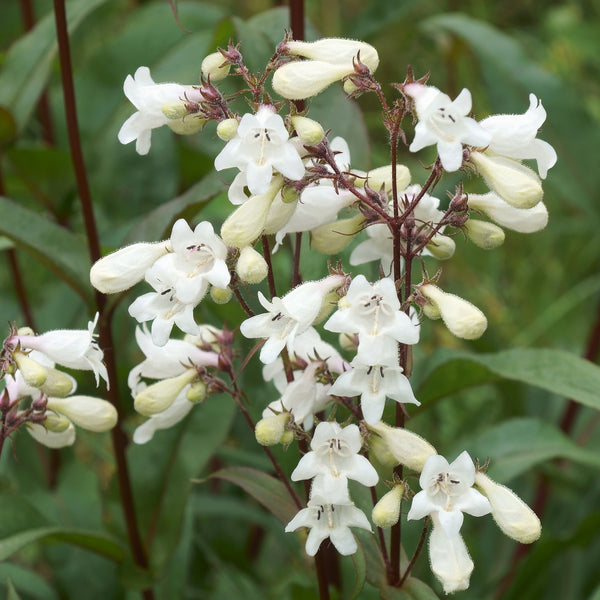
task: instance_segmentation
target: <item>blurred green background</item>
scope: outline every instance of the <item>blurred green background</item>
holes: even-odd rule
[[[377,75],[390,99],[394,93],[389,83],[403,81],[409,63],[418,76],[430,72],[429,82],[454,97],[464,87],[471,89],[476,119],[495,113],[525,112],[530,91],[542,99],[549,116],[539,137],[553,144],[560,158],[543,185],[551,223],[533,236],[508,232],[504,247],[487,253],[458,236],[456,256],[444,267],[441,286],[472,301],[486,313],[490,324],[484,337],[475,343],[460,343],[441,328],[426,322],[415,360],[415,389],[426,377],[432,356],[439,347],[494,352],[517,347],[548,347],[585,355],[598,323],[600,280],[600,169],[598,163],[600,108],[600,2],[377,0],[371,2],[306,0],[307,36],[360,38],[377,47],[381,61]],[[71,42],[81,136],[104,253],[131,241],[162,239],[178,216],[214,221],[216,229],[231,209],[221,184],[229,174],[211,175],[213,158],[222,146],[210,124],[199,136],[177,137],[166,128],[153,131],[150,155],[143,157],[117,142],[117,131],[133,109],[122,93],[123,80],[141,65],[148,65],[155,80],[197,84],[203,56],[236,39],[251,69],[261,68],[289,25],[288,8],[269,1],[176,2],[183,32],[175,21],[168,1],[76,0],[67,4],[72,23]],[[153,524],[154,564],[162,598],[315,598],[314,582],[294,536],[283,534],[281,525],[245,494],[223,482],[190,486],[189,477],[205,476],[219,466],[239,464],[269,468],[227,396],[196,409],[190,422],[130,451],[143,525]],[[4,201],[0,209],[0,321],[25,323],[8,260],[12,244],[38,331],[84,326],[90,311],[82,298],[90,295],[82,222],[67,143],[51,4],[45,0],[32,3],[38,27],[24,38],[23,4],[3,2],[0,30],[0,164],[5,194],[25,212]],[[532,468],[509,482],[530,502],[542,481],[549,491],[542,539],[518,565],[517,576],[502,599],[597,600],[600,596],[596,563],[600,552],[600,488],[597,467],[576,463],[553,463],[549,459],[564,454],[543,447],[543,437],[554,435],[566,403],[562,396],[505,380],[467,389],[465,384],[439,394],[445,401],[424,405],[409,423],[451,459],[464,447],[500,455],[514,441],[534,443],[511,450]],[[48,490],[36,451],[24,434],[16,439],[17,462],[6,451],[2,457],[2,492],[20,500],[2,504],[23,515],[23,494],[39,518],[88,528],[98,527],[122,537],[108,437],[82,434],[75,448],[63,451],[58,489]],[[23,598],[136,597],[130,590],[146,581],[131,565],[114,562],[66,544],[37,544],[28,546],[0,568],[0,584],[10,576]],[[335,85],[316,99],[309,115],[349,141],[355,168],[364,169],[389,163],[386,135],[374,97],[362,97],[353,105]],[[516,545],[501,535],[488,517],[484,524],[466,523],[466,537],[476,564],[471,587],[461,598],[494,598]],[[116,310],[116,342],[123,384],[129,369],[140,360],[125,302]],[[592,453],[600,452],[597,411],[581,408],[571,434]],[[198,322],[239,324],[242,312],[205,302],[198,308]],[[256,365],[245,381],[255,417],[276,393],[262,388]],[[428,175],[419,164],[434,158],[426,151],[416,156],[401,148],[400,157],[421,184]],[[303,253],[306,276],[322,277],[327,258]],[[54,240],[27,210],[66,230],[64,238]],[[55,277],[44,256],[58,257],[72,285]],[[460,176],[446,176],[436,193],[444,202]],[[37,101],[45,89],[52,129],[46,129]],[[285,249],[277,255],[276,268],[284,275],[290,258]],[[436,589],[424,558],[416,573]],[[13,512],[7,511],[0,532],[14,532]],[[341,566],[351,588],[355,570],[349,558]],[[289,473],[298,455],[280,453]],[[406,548],[414,548],[419,531],[407,534]],[[164,493],[160,511],[147,502]],[[379,597],[368,585],[360,598]],[[472,180],[467,190],[482,189]]]

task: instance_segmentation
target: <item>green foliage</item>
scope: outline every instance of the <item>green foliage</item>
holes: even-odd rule
[[[403,80],[410,62],[418,77],[431,70],[430,83],[454,96],[465,86],[473,91],[475,116],[525,111],[530,91],[540,97],[549,115],[541,135],[557,149],[559,161],[544,183],[551,224],[535,236],[508,233],[505,247],[488,254],[456,236],[457,254],[441,278],[487,313],[490,327],[482,340],[468,345],[455,341],[425,320],[422,327],[423,343],[415,353],[413,387],[421,404],[406,425],[429,438],[444,456],[466,448],[482,462],[490,458],[489,475],[509,484],[530,501],[546,490],[543,538],[520,561],[502,600],[600,599],[596,567],[599,545],[600,368],[582,356],[595,347],[600,257],[597,150],[600,101],[597,9],[589,2],[450,2],[381,0],[307,3],[307,40],[329,35],[365,39],[380,51],[379,73],[387,99],[396,97],[387,82]],[[317,597],[312,563],[301,558],[302,534],[282,533],[297,508],[228,397],[214,394],[175,429],[158,432],[148,445],[127,447],[136,512],[150,564],[146,570],[134,565],[108,436],[80,435],[75,449],[39,453],[25,432],[5,445],[0,462],[0,589],[9,599],[132,598],[150,584],[161,598],[231,598],[297,600]],[[233,39],[251,68],[262,69],[289,25],[289,11],[266,0],[175,3],[181,30],[166,1],[72,0],[67,5],[82,142],[104,253],[133,242],[166,239],[175,219],[213,220],[216,230],[231,209],[224,193],[232,173],[214,173],[213,158],[222,147],[211,124],[199,136],[175,136],[165,128],[152,132],[152,151],[145,158],[115,140],[120,126],[133,110],[122,94],[123,79],[141,65],[148,65],[155,80],[198,84],[201,58]],[[95,304],[89,282],[90,263],[66,133],[54,22],[50,3],[36,2],[39,22],[25,34],[15,2],[5,8],[0,25],[0,261],[15,255],[39,331],[57,327],[83,327]],[[389,162],[386,135],[380,123],[380,106],[368,95],[351,101],[334,85],[312,102],[309,115],[349,141],[354,167],[365,169]],[[401,589],[389,587],[377,537],[360,530],[358,553],[341,561],[342,590],[331,589],[334,599],[433,600],[441,593],[423,558]],[[514,544],[503,540],[491,519],[465,524],[476,566],[467,598],[494,599],[505,572],[511,568]],[[124,429],[128,435],[139,422],[124,384],[127,372],[140,358],[120,297],[109,305],[115,312]],[[21,300],[9,268],[0,269],[0,321],[25,324]],[[242,376],[253,418],[276,394],[265,387],[254,363]],[[242,312],[205,302],[198,310],[199,320],[237,328]],[[406,567],[421,534],[403,525],[402,569]],[[326,261],[303,250],[306,277],[322,277]],[[289,278],[289,244],[273,257],[277,276]],[[298,461],[295,449],[273,451],[288,473]],[[560,424],[570,399],[576,403],[574,424],[567,433]],[[399,160],[419,174],[418,160],[401,146]],[[48,136],[39,102],[44,97],[55,134]],[[409,487],[416,491],[415,474],[407,473]]]

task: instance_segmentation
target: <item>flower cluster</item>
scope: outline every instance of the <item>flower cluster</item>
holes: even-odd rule
[[[24,425],[31,436],[48,447],[57,448],[73,444],[76,436],[75,425],[87,430],[99,432],[111,429],[117,422],[117,412],[113,405],[106,400],[86,395],[74,395],[78,384],[71,376],[56,368],[56,364],[72,369],[93,371],[98,385],[100,376],[108,383],[107,369],[103,363],[103,353],[96,343],[94,332],[98,314],[85,330],[53,330],[37,336],[30,328],[22,328],[14,332],[5,340],[2,355],[2,370],[5,386],[0,395],[0,407],[7,430],[2,432],[7,435]]]

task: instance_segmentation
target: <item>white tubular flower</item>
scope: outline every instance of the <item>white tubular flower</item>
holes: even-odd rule
[[[166,429],[172,427],[184,419],[191,410],[195,403],[189,401],[186,397],[186,388],[184,388],[176,397],[172,404],[163,411],[153,415],[142,424],[135,429],[133,436],[134,443],[141,445],[150,441],[153,437],[156,431]]]
[[[467,116],[471,110],[472,102],[470,91],[465,88],[454,101],[435,87],[425,86],[418,83],[411,83],[403,86],[403,91],[414,100],[417,116],[419,120],[415,128],[415,137],[409,148],[410,152],[416,152],[425,147],[435,144],[443,167],[447,171],[456,171],[461,167],[463,160],[463,144],[478,147],[484,147],[488,145],[492,136],[486,131],[473,119]]]
[[[295,337],[308,329],[319,314],[323,300],[331,290],[344,284],[345,277],[337,275],[332,275],[318,281],[309,281],[298,286],[281,298],[275,297],[269,302],[262,293],[258,291],[259,301],[268,312],[248,318],[240,326],[241,333],[247,338],[267,338],[260,352],[260,360],[266,364],[273,362],[284,347],[293,353]]]
[[[200,223],[192,230],[184,219],[179,219],[173,226],[170,240],[175,257],[175,267],[186,275],[177,279],[175,283],[175,292],[178,300],[186,304],[194,304],[199,302],[206,293],[206,282],[218,287],[224,288],[230,283],[230,275],[225,260],[227,256],[227,247],[223,242],[214,232],[212,224],[206,221]]]
[[[314,478],[312,489],[311,493],[324,499],[333,504],[349,502],[347,482],[349,478],[369,487],[375,486],[379,478],[376,471],[367,458],[359,454],[362,444],[359,428],[354,424],[341,428],[339,424],[334,422],[320,422],[315,429],[311,445],[311,451],[304,455],[291,475],[292,482]]]
[[[228,168],[236,167],[245,173],[245,182],[252,195],[266,194],[271,181],[274,169],[288,179],[297,180],[303,178],[305,170],[303,162],[294,145],[288,141],[289,135],[282,119],[271,106],[262,105],[255,114],[244,114],[238,127],[236,136],[230,140],[215,159],[215,169],[219,171]]]
[[[136,243],[120,249],[96,261],[90,271],[90,281],[95,288],[105,294],[119,293],[132,287],[144,278],[145,271],[170,250],[170,244],[167,240],[155,243]]]
[[[492,156],[479,152],[472,152],[470,158],[490,189],[495,192],[510,205],[516,208],[525,209],[535,207],[543,198],[543,191],[540,178],[533,170],[512,159],[501,156]]]
[[[361,408],[365,421],[371,425],[377,424],[381,419],[384,410],[386,396],[400,403],[409,403],[420,404],[414,396],[409,380],[402,374],[403,370],[400,366],[374,365],[364,365],[355,360],[351,363],[352,369],[343,373],[338,377],[329,391],[330,395],[353,397],[351,396],[361,395]]]
[[[448,330],[454,335],[463,339],[477,339],[484,333],[487,327],[487,320],[482,311],[469,302],[455,295],[447,293],[431,283],[419,286],[420,293],[431,303],[433,311],[428,313],[424,306],[425,313],[432,318],[441,316]]]
[[[541,103],[534,94],[529,94],[530,107],[525,113],[519,115],[509,114],[491,116],[479,122],[480,126],[492,135],[487,152],[515,159],[533,159],[537,161],[538,171],[541,178],[545,178],[549,169],[557,162],[557,155],[553,147],[548,143],[536,137],[539,129],[546,119],[546,112]]]
[[[378,456],[382,457],[387,464],[391,456],[395,460],[395,464],[402,464],[416,471],[421,472],[428,458],[433,455],[437,455],[434,447],[422,437],[404,428],[394,428],[382,422],[368,426],[370,431],[375,433],[376,437],[371,438],[371,443],[375,446],[376,442]],[[378,443],[378,439],[382,441]]]
[[[76,434],[75,428],[72,423],[62,432],[53,432],[48,430],[42,425],[30,423],[26,423],[26,431],[38,442],[49,448],[55,449],[70,446],[75,442]]]
[[[76,425],[90,431],[97,432],[102,432],[110,430],[116,425],[118,418],[117,412],[114,406],[110,402],[95,397],[87,396],[71,396],[66,398],[48,398],[47,409],[61,414],[65,416]]]
[[[296,423],[303,426],[305,430],[311,429],[314,423],[314,414],[323,409],[329,398],[322,385],[317,383],[315,379],[315,373],[320,364],[319,362],[311,362],[298,376],[296,371],[295,378],[291,383],[286,382],[280,399],[269,404],[262,414],[264,419],[285,411],[291,413]]]
[[[404,484],[396,484],[396,485],[380,499],[374,507],[372,513],[372,520],[378,527],[387,528],[394,526],[399,521],[400,513],[401,503],[405,488]]]
[[[136,299],[129,307],[129,314],[140,323],[152,320],[152,341],[158,346],[164,346],[167,342],[174,324],[186,333],[194,335],[198,333],[198,328],[193,315],[194,304],[184,303],[177,298],[175,288],[181,277],[181,273],[175,270],[171,260],[165,261],[173,255],[169,255],[156,262],[146,274],[146,281],[152,286],[155,291],[144,294]],[[209,284],[201,277],[202,290],[206,292]]]
[[[379,63],[379,58],[376,49],[364,42],[352,40],[335,38],[327,38],[314,42],[292,41],[286,43],[289,54],[305,57],[311,60],[300,62],[290,62],[277,69],[273,77],[272,86],[277,93],[286,98],[296,100],[306,99],[319,93],[334,82],[354,73],[354,60],[360,57],[360,61],[369,68],[371,72],[375,71]]]
[[[350,527],[358,527],[372,532],[371,526],[365,514],[352,503],[338,504],[333,504],[322,498],[315,496],[309,500],[307,508],[300,510],[285,528],[286,532],[294,531],[300,527],[309,527],[310,531],[306,540],[305,551],[310,556],[315,556],[323,540],[329,537],[334,546],[341,555],[350,555],[356,552],[357,548],[356,540],[350,531]]]
[[[19,341],[22,348],[38,350],[44,354],[52,361],[65,367],[80,370],[93,370],[96,380],[96,385],[99,385],[99,377],[103,378],[108,385],[108,376],[106,368],[103,362],[103,351],[98,347],[94,332],[99,316],[97,312],[93,320],[89,322],[87,330],[53,330],[37,336],[33,335],[15,336],[15,340]]]
[[[400,310],[400,304],[396,294],[395,283],[389,278],[384,278],[371,285],[363,275],[359,275],[352,280],[346,296],[340,300],[338,309],[323,326],[327,330],[339,333],[357,333],[369,336],[387,336],[401,343],[414,344],[418,342],[419,336],[419,329],[412,322],[409,316]]]
[[[510,489],[494,481],[482,472],[477,472],[475,476],[475,486],[481,490],[490,501],[492,516],[499,527],[507,536],[521,543],[531,543],[537,540],[541,534],[541,523],[534,511]]]
[[[432,570],[443,586],[444,592],[448,594],[468,589],[471,575],[474,566],[462,537],[459,533],[448,535],[439,520],[436,514],[432,512],[433,527],[429,541],[429,557]]]
[[[501,226],[522,233],[531,233],[539,231],[545,228],[548,222],[548,210],[544,203],[541,201],[532,208],[516,208],[505,201],[497,194],[492,192],[483,195],[477,194],[468,194],[468,204],[469,208],[481,211],[488,215],[491,219]]]
[[[168,83],[156,84],[151,77],[149,67],[142,66],[137,69],[133,77],[128,75],[124,83],[124,93],[138,111],[128,118],[122,126],[118,134],[119,141],[125,145],[136,139],[136,151],[141,155],[148,154],[151,144],[151,130],[169,123],[171,119],[163,113],[163,107],[173,103],[182,104],[187,100],[193,101],[202,99],[200,92],[191,86],[185,86],[174,83]]]
[[[450,465],[444,457],[436,454],[429,457],[424,466],[419,480],[422,490],[414,496],[411,507],[407,516],[408,520],[420,519],[435,513],[445,534],[449,539],[457,536],[463,521],[463,512],[475,516],[482,516],[491,512],[492,508],[487,498],[472,487],[475,480],[475,467],[471,458],[465,450]]]
[[[135,335],[137,343],[146,358],[131,370],[128,377],[128,385],[134,397],[142,390],[140,386],[140,378],[157,379],[164,379],[178,376],[193,366],[217,367],[219,355],[215,352],[201,350],[193,341],[170,339],[162,346],[156,345],[146,327],[136,327]]]

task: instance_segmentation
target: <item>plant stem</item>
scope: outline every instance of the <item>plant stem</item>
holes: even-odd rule
[[[96,291],[95,296],[96,306],[100,314],[99,325],[99,342],[105,353],[105,359],[110,385],[107,394],[109,400],[117,409],[119,416],[118,424],[111,431],[111,436],[117,471],[121,500],[129,543],[135,563],[144,570],[148,568],[148,561],[138,527],[131,483],[125,451],[127,439],[122,427],[123,412],[118,393],[117,369],[114,354],[114,344],[109,320],[104,310],[106,297]],[[87,237],[89,254],[93,263],[101,257],[99,240],[80,139],[68,33],[64,0],[54,0],[54,10],[56,25],[68,137],[71,154]],[[141,592],[146,600],[154,599],[153,589],[149,588]]]

